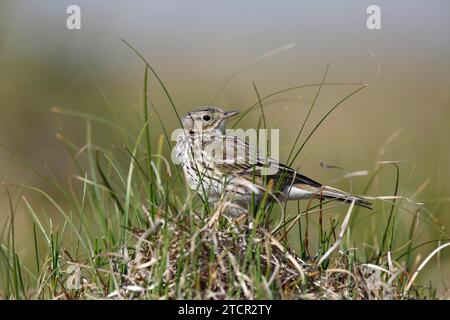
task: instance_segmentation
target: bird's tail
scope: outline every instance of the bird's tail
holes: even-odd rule
[[[372,203],[360,197],[348,194],[348,193],[342,191],[331,187],[325,186],[324,185],[322,193],[322,196],[326,198],[335,199],[340,201],[349,202],[349,203],[353,201],[354,200],[356,205],[372,210]]]
[[[299,184],[294,184],[290,189],[288,196],[289,200],[303,199],[314,198],[318,198],[322,197],[324,198],[335,199],[341,201],[351,203],[354,199],[356,205],[372,210],[372,202],[367,201],[360,197],[352,195],[343,191],[327,186],[312,186],[301,183]]]

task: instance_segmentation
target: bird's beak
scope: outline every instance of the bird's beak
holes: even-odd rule
[[[237,111],[228,111],[230,112],[225,112],[222,118],[225,119],[232,117],[240,113]]]

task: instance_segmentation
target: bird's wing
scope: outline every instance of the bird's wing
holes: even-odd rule
[[[270,157],[268,157],[260,150],[255,146],[236,136],[227,135],[222,137],[222,141],[218,144],[219,146],[215,153],[216,159],[216,165],[219,170],[228,174],[252,177],[261,181],[266,175],[266,181],[274,180],[275,184],[281,182],[281,186],[285,186],[290,184],[301,183],[316,187],[321,187],[321,184],[307,177],[302,175],[295,170]]]

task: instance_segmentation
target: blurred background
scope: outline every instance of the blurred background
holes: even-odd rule
[[[153,64],[168,88],[179,111],[183,113],[197,106],[211,103],[219,89],[236,71],[242,69],[213,102],[227,109],[243,110],[258,101],[251,81],[256,83],[261,96],[296,85],[321,82],[326,65],[331,63],[325,82],[368,83],[367,87],[347,101],[327,120],[302,152],[294,165],[311,178],[349,190],[349,181],[334,181],[341,173],[321,168],[320,161],[342,167],[349,171],[366,170],[373,174],[377,161],[400,160],[400,194],[422,202],[445,227],[450,228],[449,206],[450,196],[450,3],[446,1],[308,1],[132,1],[76,1],[0,0],[0,181],[8,184],[34,186],[53,194],[47,182],[25,165],[23,160],[44,176],[53,175],[63,186],[74,170],[72,161],[63,145],[54,135],[59,131],[82,146],[86,138],[85,120],[51,113],[52,106],[111,118],[110,106],[123,125],[133,130],[141,113],[144,64],[120,39],[125,38],[138,48]],[[265,106],[269,127],[280,128],[281,160],[285,160],[317,89],[311,88],[288,92],[273,99]],[[336,103],[355,88],[351,86],[323,87],[306,133]],[[18,250],[25,260],[32,256],[30,218],[23,203],[19,202],[16,220]],[[420,281],[432,281],[441,292],[446,289],[446,279],[450,285],[449,254],[444,252],[439,273],[435,262],[424,270]],[[178,121],[155,81],[150,82],[151,98],[168,128],[177,128]],[[394,194],[395,169],[387,165],[368,194],[378,196]],[[94,126],[94,144],[110,146],[121,145],[120,134],[105,126]],[[368,30],[366,8],[373,3],[381,8],[381,30]],[[75,4],[81,8],[81,30],[67,30],[67,6]],[[10,215],[5,185],[0,191],[0,224]],[[411,215],[400,210],[397,222],[400,228],[409,228]],[[37,208],[49,207],[48,202],[33,193],[26,194]],[[355,177],[352,190],[361,193],[369,177]],[[437,239],[443,235],[432,228],[423,227],[423,239]],[[260,115],[257,108],[241,125],[245,128],[255,125]],[[162,133],[158,121],[150,123],[154,140]],[[425,255],[437,246],[435,242],[414,253]],[[380,231],[360,226],[361,240],[368,233]],[[8,186],[14,194],[15,186]],[[267,54],[281,48],[276,54]]]

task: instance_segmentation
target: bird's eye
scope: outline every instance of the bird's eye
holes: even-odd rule
[[[204,115],[203,118],[204,121],[208,121],[212,118],[208,115]]]

